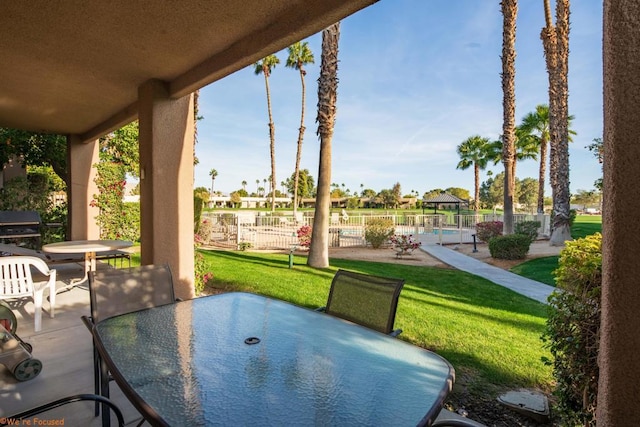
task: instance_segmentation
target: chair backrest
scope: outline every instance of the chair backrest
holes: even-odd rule
[[[147,265],[143,266],[121,269],[108,269],[89,272],[89,281],[92,320],[96,323],[110,317],[152,307],[168,304],[175,302],[172,275],[168,265]]]
[[[33,291],[32,266],[39,270],[43,274],[49,274],[49,269],[46,263],[39,258],[30,256],[8,256],[6,257],[0,257],[0,297],[32,296]]]
[[[392,332],[400,293],[404,284],[404,279],[382,277],[363,274],[342,270],[338,270],[332,281],[331,287],[325,311],[329,314],[348,320],[387,334]]]

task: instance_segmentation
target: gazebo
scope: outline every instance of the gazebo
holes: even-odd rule
[[[458,215],[460,215],[460,205],[465,205],[468,207],[469,203],[468,200],[463,200],[457,197],[442,191],[439,195],[433,198],[426,200],[423,199],[422,203],[423,213],[424,215],[425,206],[433,205],[435,214],[439,205],[446,204],[455,204],[456,206]]]

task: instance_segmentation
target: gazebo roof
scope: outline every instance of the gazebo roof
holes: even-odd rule
[[[469,203],[465,200],[463,200],[457,197],[447,193],[440,193],[439,195],[433,198],[427,200],[423,200],[423,203],[451,203],[462,204]]]

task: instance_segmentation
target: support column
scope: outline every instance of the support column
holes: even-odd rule
[[[141,264],[170,264],[177,298],[188,299],[195,297],[194,284],[194,205],[193,201],[194,159],[194,107],[193,94],[177,99],[170,99],[164,83],[155,79],[143,84],[139,89],[140,198],[141,208]]]
[[[640,250],[640,233],[630,231],[640,220],[640,198],[636,197],[640,184],[640,137],[638,130],[640,123],[640,26],[640,0],[606,0],[604,4],[604,157],[603,262],[602,310],[599,362],[600,369],[597,413],[597,425],[611,427],[631,425],[640,418],[640,406],[637,401],[640,394],[640,365],[638,355],[640,348],[640,292],[638,274],[638,254]]]
[[[98,193],[98,188],[95,182],[98,170],[93,166],[99,162],[99,140],[84,142],[76,135],[72,135],[67,138],[69,180],[70,186],[68,193],[68,218],[67,239],[73,240],[100,239],[100,231],[96,219],[99,213],[99,208],[90,206],[93,195]]]

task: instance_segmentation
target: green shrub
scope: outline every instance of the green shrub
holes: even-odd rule
[[[599,345],[601,301],[602,261],[602,237],[599,232],[581,239],[566,242],[559,259],[559,267],[555,271],[558,290],[553,292],[549,299],[549,314],[543,340],[553,356],[553,360],[544,359],[548,365],[552,365],[556,384],[554,393],[557,397],[556,412],[561,419],[561,425],[574,425],[595,426],[595,420],[599,371],[597,361]]]
[[[96,220],[100,228],[100,238],[105,239],[121,239],[135,241],[140,241],[139,214],[139,203],[123,203],[123,195],[126,182],[125,178],[126,174],[124,165],[116,162],[100,162],[96,166],[98,172],[95,179],[99,192],[93,195],[93,199],[89,204],[100,209]]]
[[[528,236],[531,242],[533,242],[537,239],[538,235],[538,230],[542,224],[538,221],[524,221],[519,223],[515,224],[514,229],[514,234],[520,234]]]
[[[200,196],[194,193],[194,233],[198,235],[200,229],[202,212],[205,200]]]
[[[196,245],[194,256],[194,276],[195,280],[194,286],[196,295],[200,295],[203,291],[207,285],[209,281],[213,279],[213,273],[208,269],[208,265],[202,253],[198,250]]]
[[[504,259],[508,260],[523,259],[525,258],[529,250],[531,242],[528,236],[520,234],[513,234],[511,235],[507,235],[495,237],[489,240],[489,250],[492,257],[498,259]]]
[[[573,209],[570,210],[569,223],[571,227],[575,221],[575,220],[577,216],[577,210]]]
[[[45,224],[52,224],[51,226],[41,227],[41,243],[44,244],[52,243],[66,240],[66,227],[68,215],[68,207],[66,202],[54,206],[45,213],[40,213],[42,222]]]
[[[0,210],[15,210],[20,211],[33,210],[38,212],[43,223],[58,223],[62,226],[52,227],[41,227],[41,244],[65,240],[67,217],[67,207],[66,203],[56,206],[52,202],[49,177],[46,173],[35,172],[28,172],[27,177],[16,177],[4,183],[4,187],[0,189]],[[39,249],[34,239],[24,239],[24,243],[34,249]]]
[[[251,242],[240,242],[238,245],[238,250],[241,251],[245,251],[252,248],[253,246]]]
[[[502,235],[503,229],[503,221],[488,221],[486,222],[481,222],[476,224],[476,234],[479,240],[487,243],[493,238]]]
[[[119,233],[120,239],[136,242],[140,241],[140,202],[124,202],[123,205],[121,228],[121,232]]]
[[[375,218],[368,220],[365,226],[365,240],[374,248],[380,248],[382,244],[388,241],[390,237],[394,234],[395,230],[394,224],[392,220],[384,218]]]

